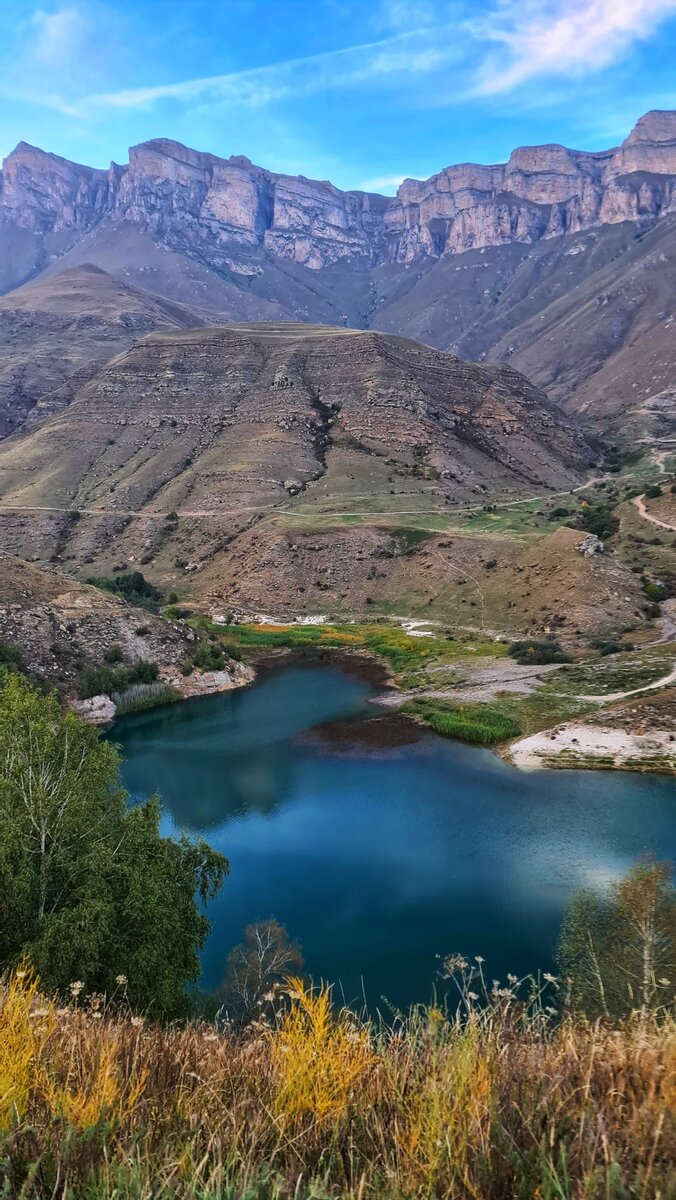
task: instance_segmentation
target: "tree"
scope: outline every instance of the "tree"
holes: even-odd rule
[[[676,995],[676,895],[671,864],[642,860],[633,867],[625,878],[614,884],[602,895],[586,889],[576,894],[563,921],[557,953],[559,968],[568,984],[572,1006],[592,1016],[624,1016],[633,1010],[649,1011],[670,1003]]]
[[[217,992],[218,998],[225,1008],[229,1017],[243,1024],[264,1013],[273,1004],[283,980],[290,974],[299,975],[304,963],[299,943],[290,941],[286,929],[272,917],[265,921],[249,925],[245,930],[244,942],[233,949],[227,959],[225,977]]]
[[[199,905],[217,893],[229,866],[224,858],[202,843],[160,837],[160,805],[157,798],[131,809],[119,779],[120,753],[73,713],[62,713],[56,694],[44,695],[21,676],[8,674],[0,690],[0,970],[12,965],[24,954],[32,960],[46,988],[64,992],[78,979],[88,991],[112,992],[117,976],[126,976],[130,1001],[136,1007],[163,1017],[179,1016],[188,1010],[185,984],[199,977],[199,952],[210,926]]]

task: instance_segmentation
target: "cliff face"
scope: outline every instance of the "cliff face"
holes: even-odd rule
[[[132,148],[128,165],[103,171],[80,166],[22,143],[8,157],[0,174],[0,280],[5,291],[64,252],[105,218],[127,221],[176,249],[208,259],[211,265],[232,267],[233,250],[240,256],[239,271],[247,274],[247,254],[254,260],[263,252],[315,269],[351,257],[372,264],[436,259],[473,249],[515,242],[530,243],[607,224],[649,221],[676,210],[676,112],[652,112],[643,117],[618,149],[588,154],[555,145],[515,149],[507,164],[488,166],[469,164],[449,167],[426,181],[405,180],[394,199],[360,192],[342,192],[329,183],[273,174],[238,156],[224,160],[161,138]]]

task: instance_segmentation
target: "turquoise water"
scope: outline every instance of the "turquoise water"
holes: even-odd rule
[[[676,859],[676,789],[672,779],[616,772],[517,772],[488,752],[425,734],[415,743],[392,749],[368,750],[357,737],[340,742],[340,751],[306,732],[324,721],[351,719],[357,736],[366,718],[383,712],[369,703],[375,689],[360,678],[330,665],[292,666],[264,673],[252,687],[121,719],[111,733],[124,752],[123,780],[135,800],[159,791],[165,807],[164,831],[198,833],[229,858],[232,872],[209,912],[213,930],[203,955],[203,983],[209,987],[220,981],[227,953],[248,923],[274,914],[301,943],[309,973],[338,982],[347,1000],[378,1006],[383,996],[398,1006],[430,998],[441,954],[483,955],[490,978],[548,968],[562,912],[577,887],[600,885],[622,874],[642,851]]]

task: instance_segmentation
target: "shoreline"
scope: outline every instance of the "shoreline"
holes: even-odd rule
[[[408,694],[396,684],[393,673],[386,662],[369,650],[348,648],[307,646],[263,649],[252,654],[247,662],[238,662],[235,669],[183,677],[170,668],[161,669],[161,679],[178,692],[177,702],[228,692],[253,683],[263,674],[292,665],[310,667],[319,664],[344,670],[383,690],[381,695],[373,698],[374,706],[380,706],[386,711],[360,722],[364,727],[361,738],[349,721],[325,722],[307,735],[331,753],[347,753],[351,733],[363,749],[375,752],[394,749],[412,744],[425,734],[434,734],[433,730],[415,715],[398,711]],[[676,774],[676,735],[662,730],[635,733],[622,727],[587,722],[583,719],[567,722],[485,748],[516,770],[530,772],[543,769],[620,770],[671,776]],[[91,723],[109,727],[117,720],[112,701],[106,697],[93,697],[90,701],[70,702],[70,706]],[[454,699],[453,690],[449,688],[446,699]],[[464,699],[461,687],[457,698],[460,703]]]

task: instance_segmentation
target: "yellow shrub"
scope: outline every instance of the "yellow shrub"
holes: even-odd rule
[[[14,1120],[22,1120],[28,1105],[39,1053],[51,1027],[52,1015],[51,1005],[35,1011],[33,1006],[38,984],[37,978],[28,967],[22,966],[11,974],[5,986],[0,991],[0,1131],[6,1131]]]
[[[343,1114],[351,1103],[357,1087],[375,1061],[367,1032],[357,1027],[352,1014],[343,1012],[336,1014],[332,1011],[330,988],[324,985],[315,992],[296,977],[287,981],[292,999],[291,1007],[282,1017],[279,1027],[271,1033],[271,1061],[276,1084],[275,1103],[278,1116],[285,1125],[309,1115],[320,1125]]]
[[[82,1036],[78,1054],[74,1056],[63,1080],[55,1073],[45,1075],[41,1082],[42,1095],[53,1115],[79,1130],[90,1128],[105,1120],[120,1123],[131,1114],[144,1089],[146,1077],[145,1072],[140,1072],[126,1085],[119,1066],[118,1040],[114,1034],[102,1029],[104,1036],[94,1040]]]
[[[468,1156],[480,1151],[489,1141],[493,1091],[490,1048],[480,1038],[475,1024],[471,1024],[463,1029],[446,1030],[429,1052],[421,1056],[416,1073],[398,1102],[400,1117],[396,1127],[397,1147],[405,1175],[413,1188],[431,1189],[440,1177],[451,1178],[454,1188],[462,1188],[467,1195],[476,1195]]]

